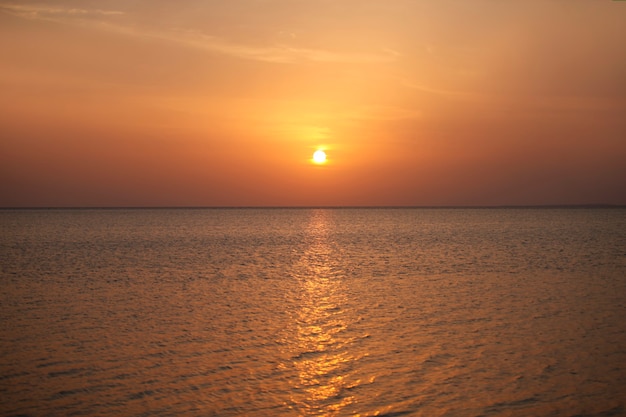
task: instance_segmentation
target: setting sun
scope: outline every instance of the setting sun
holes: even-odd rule
[[[313,162],[317,164],[322,164],[326,162],[326,157],[327,159],[326,153],[322,150],[317,150],[313,155]]]

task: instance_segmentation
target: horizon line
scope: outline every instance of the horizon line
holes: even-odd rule
[[[256,205],[243,205],[239,206],[235,205],[215,206],[12,206],[0,207],[0,210],[143,210],[163,210],[184,209],[191,210],[196,209],[200,210],[205,209],[534,209],[583,208],[626,208],[626,204],[588,203],[581,204],[520,204],[490,205],[316,205],[288,206],[274,205],[270,206]]]

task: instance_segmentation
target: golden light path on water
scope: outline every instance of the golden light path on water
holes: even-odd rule
[[[332,247],[328,237],[330,225],[329,213],[325,211],[314,212],[306,231],[309,244],[303,253],[297,268],[299,309],[294,314],[295,327],[290,345],[293,355],[293,362],[298,374],[298,379],[292,382],[294,387],[290,401],[297,406],[297,411],[306,415],[338,415],[347,405],[355,403],[355,397],[348,392],[359,381],[351,382],[349,371],[356,358],[351,355],[349,348],[354,340],[344,335],[349,325],[345,308],[347,302],[339,256],[339,252]]]

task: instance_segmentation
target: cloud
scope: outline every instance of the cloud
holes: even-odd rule
[[[467,97],[471,97],[475,94],[467,91],[458,91],[439,88],[432,87],[424,84],[420,84],[404,79],[400,80],[401,84],[410,89],[425,93],[426,93],[444,96]]]
[[[378,53],[350,53],[310,48],[295,47],[287,45],[256,46],[230,42],[220,38],[207,35],[198,32],[172,31],[168,33],[152,33],[148,36],[156,37],[193,47],[245,59],[278,63],[314,62],[337,63],[376,63],[392,61],[398,55],[389,51],[382,51]]]
[[[292,46],[285,44],[257,45],[229,41],[223,38],[212,36],[200,31],[176,28],[154,28],[133,24],[128,18],[125,22],[106,18],[125,15],[131,18],[125,12],[113,10],[48,7],[33,5],[0,4],[0,10],[24,19],[50,21],[68,25],[96,27],[102,30],[138,37],[150,38],[174,43],[182,46],[225,55],[247,60],[286,64],[302,62],[335,63],[351,63],[360,64],[381,63],[393,61],[399,56],[398,52],[388,49],[370,53],[358,53]]]
[[[112,10],[92,9],[65,8],[30,5],[0,4],[0,9],[6,12],[23,18],[43,20],[59,20],[64,18],[79,17],[87,17],[124,15],[125,13],[121,11]]]

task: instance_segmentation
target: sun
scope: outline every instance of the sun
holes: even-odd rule
[[[326,153],[322,150],[317,150],[313,155],[313,162],[317,164],[323,164],[325,163],[327,158]]]

